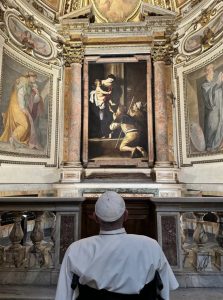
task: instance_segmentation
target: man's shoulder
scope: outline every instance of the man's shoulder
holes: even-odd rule
[[[157,241],[154,239],[144,235],[134,234],[127,234],[127,238],[129,241],[133,241],[141,244],[150,245],[158,246],[159,245]]]
[[[72,248],[79,247],[83,245],[88,245],[86,244],[91,243],[98,238],[98,235],[96,235],[94,236],[88,237],[80,239],[74,242],[69,246]]]

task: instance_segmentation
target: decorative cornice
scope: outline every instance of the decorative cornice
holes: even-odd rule
[[[82,64],[84,59],[84,50],[83,43],[81,42],[70,42],[66,44],[65,43],[63,54],[64,59],[65,63],[66,66],[70,66],[73,63],[77,63]]]
[[[65,4],[64,13],[65,14],[69,13],[70,12],[78,9],[82,7],[82,1],[80,0],[66,0]]]

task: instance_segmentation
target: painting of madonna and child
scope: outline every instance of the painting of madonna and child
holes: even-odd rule
[[[0,109],[0,153],[6,154],[11,153],[26,155],[32,155],[39,156],[47,155],[47,148],[48,122],[49,96],[50,86],[48,77],[37,72],[18,62],[9,56],[4,54],[3,58],[1,90]]]
[[[134,63],[89,63],[89,95],[88,104],[89,110],[88,151],[90,160],[101,159],[119,159],[123,162],[125,158],[132,161],[141,160],[146,161],[148,156],[148,142],[147,109],[147,95],[146,62],[141,61]]]
[[[187,102],[189,114],[189,126],[188,131],[190,139],[190,144],[189,153],[191,156],[196,155],[212,155],[223,152],[223,56],[209,62],[191,73],[187,77]]]

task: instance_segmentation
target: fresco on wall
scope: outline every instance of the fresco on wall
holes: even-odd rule
[[[93,3],[95,7],[99,13],[103,18],[109,22],[121,22],[127,19],[135,10],[139,5],[141,1],[139,0],[92,0]]]
[[[148,148],[147,104],[146,75],[146,61],[134,63],[90,63],[89,66],[89,127],[89,159],[127,158],[130,159],[142,158],[147,156]]]
[[[1,90],[0,111],[0,152],[11,152],[23,154],[33,154],[37,155],[46,153],[48,141],[47,137],[48,133],[48,120],[50,88],[50,82],[48,77],[39,73],[39,72],[23,65],[16,61],[6,54],[3,57]]]
[[[8,23],[9,29],[14,38],[25,48],[23,49],[32,50],[33,50],[33,52],[45,57],[47,57],[51,55],[52,51],[50,44],[43,38],[39,36],[35,33],[31,31],[21,23],[18,19],[14,17],[10,17]]]
[[[218,17],[211,21],[208,26],[204,27],[203,27],[194,34],[190,35],[186,40],[184,46],[184,50],[189,53],[192,53],[198,50],[201,50],[202,48],[207,49],[215,43],[223,34],[223,12],[221,12]]]
[[[189,124],[188,133],[190,137],[190,154],[215,154],[223,151],[223,56],[211,62],[186,76],[187,87],[187,101],[189,117]]]

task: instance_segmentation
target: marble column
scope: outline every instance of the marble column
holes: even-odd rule
[[[70,108],[69,117],[68,140],[68,161],[66,164],[67,166],[76,167],[81,167],[80,159],[81,137],[81,81],[82,81],[81,77],[81,73],[82,65],[79,63],[71,63],[71,81],[70,85],[71,91]]]
[[[68,133],[67,154],[67,158],[64,164],[61,174],[61,181],[64,183],[80,182],[82,177],[83,170],[80,159],[81,159],[81,91],[82,77],[81,73],[82,67],[82,57],[76,48],[72,49],[71,47],[68,58],[70,60],[68,64],[71,69],[71,73],[69,85],[70,86],[69,97],[70,97],[68,106],[69,106],[67,115],[68,121]]]
[[[155,80],[154,84],[155,88],[155,131],[156,153],[156,166],[169,166],[170,164],[168,158],[168,131],[167,108],[167,103],[166,105],[167,98],[165,82],[166,82],[165,77],[165,61],[154,61],[154,70]]]
[[[68,143],[67,156],[67,160],[64,164],[64,167],[61,174],[61,182],[80,182],[82,175],[82,166],[80,161],[81,155],[81,97],[82,77],[81,73],[82,69],[82,65],[80,61],[76,60],[70,64],[71,72],[70,89],[70,101],[68,119],[69,119],[68,126]]]
[[[168,120],[167,101],[168,99],[166,83],[166,65],[164,60],[160,56],[160,59],[154,59],[154,78],[155,100],[155,140],[156,158],[154,172],[155,172],[156,182],[175,183],[177,180],[177,176],[178,172],[177,168],[174,168],[173,163],[169,161],[169,156],[168,133]],[[166,193],[170,196],[172,196],[172,192],[167,189]]]

